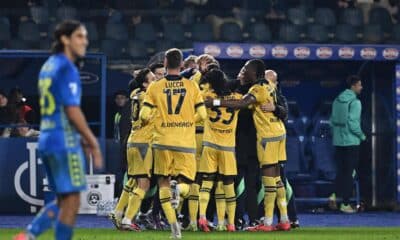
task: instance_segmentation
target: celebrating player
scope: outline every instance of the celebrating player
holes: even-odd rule
[[[217,186],[215,193],[218,222],[217,230],[221,231],[226,230],[233,233],[235,230],[234,222],[236,205],[236,199],[234,185],[234,178],[237,174],[237,170],[235,154],[235,136],[237,120],[237,111],[231,108],[219,107],[207,108],[208,118],[205,122],[203,142],[203,149],[199,169],[199,173],[202,177],[202,183],[200,191],[200,213],[199,226],[204,232],[209,232],[208,223],[206,217],[207,206],[210,198],[210,193],[214,183],[217,179]],[[240,94],[230,92],[227,86],[225,75],[221,70],[215,69],[209,72],[204,76],[206,82],[210,83],[210,90],[204,93],[203,97],[219,98],[227,100],[238,100],[242,98]],[[228,224],[225,228],[225,212],[227,212],[228,218]]]
[[[132,220],[139,210],[143,199],[150,186],[150,180],[153,161],[151,147],[150,145],[154,126],[152,123],[143,126],[139,116],[140,109],[143,105],[145,91],[151,82],[155,80],[155,76],[149,69],[145,68],[138,73],[134,81],[136,85],[130,96],[132,101],[132,116],[132,126],[131,133],[128,140],[127,147],[128,172],[127,172],[129,179],[125,186],[122,194],[116,208],[115,213],[110,214],[110,217],[116,227],[124,230],[139,231],[140,229]],[[123,220],[124,209],[127,204],[127,206]]]
[[[264,199],[264,222],[253,228],[249,228],[250,231],[272,231],[276,229],[285,230],[290,230],[290,224],[288,220],[286,205],[286,195],[284,187],[280,177],[279,160],[286,160],[285,141],[286,132],[283,122],[275,116],[272,111],[266,113],[261,109],[261,105],[268,103],[273,105],[276,101],[274,93],[274,88],[268,84],[264,77],[265,66],[262,60],[250,60],[244,66],[241,71],[246,81],[254,83],[243,99],[236,101],[222,99],[206,100],[207,106],[218,107],[244,108],[251,105],[254,107],[253,114],[253,119],[256,127],[257,135],[257,153],[262,173],[262,180],[264,187],[265,194]],[[281,216],[281,221],[276,227],[272,226],[273,220],[273,213],[275,205],[276,200]]]
[[[167,69],[167,75],[162,79],[150,85],[146,93],[143,107],[140,112],[140,118],[146,123],[150,120],[152,109],[157,109],[159,115],[155,120],[155,128],[152,148],[154,156],[154,174],[159,176],[159,193],[161,204],[170,225],[173,238],[181,238],[181,230],[176,218],[176,214],[170,201],[171,197],[170,178],[174,177],[178,180],[177,189],[180,196],[187,198],[189,194],[189,185],[194,181],[196,170],[196,164],[195,155],[196,151],[195,132],[195,113],[197,112],[202,119],[205,119],[207,115],[202,96],[198,87],[194,82],[180,76],[179,75],[182,64],[182,52],[177,49],[171,49],[166,52],[164,62]],[[174,197],[178,196],[175,192]]]
[[[71,240],[73,233],[73,228],[80,203],[80,192],[86,188],[85,169],[83,145],[85,152],[93,157],[95,168],[102,168],[102,157],[97,140],[91,131],[80,108],[81,94],[81,85],[79,73],[74,63],[77,59],[85,56],[88,41],[86,28],[80,22],[68,20],[63,22],[57,26],[54,33],[55,41],[53,45],[53,53],[43,65],[40,72],[38,85],[40,97],[41,119],[41,133],[39,139],[39,152],[46,169],[47,175],[51,188],[57,195],[57,203],[51,202],[44,207],[34,221],[39,219],[43,224],[36,224],[37,228],[28,228],[27,234],[21,234],[14,239],[34,239],[45,230],[51,226],[51,218],[55,219],[55,240]],[[56,216],[54,210],[56,203],[60,210]]]

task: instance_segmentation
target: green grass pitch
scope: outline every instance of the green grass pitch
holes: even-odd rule
[[[211,233],[194,232],[183,232],[183,239],[192,240],[245,240],[249,239],[260,240],[357,240],[368,240],[372,239],[381,240],[400,240],[400,227],[376,228],[361,228],[357,227],[353,228],[345,227],[347,228],[308,228],[308,227],[285,232],[259,233],[240,232],[232,233],[220,233],[215,232]],[[138,233],[134,232],[121,232],[111,229],[76,229],[73,240],[154,240],[169,239],[169,232],[151,231],[146,231]],[[0,229],[0,240],[11,240],[13,236],[21,230],[17,229]],[[53,232],[49,231],[37,240],[50,240],[54,239]]]

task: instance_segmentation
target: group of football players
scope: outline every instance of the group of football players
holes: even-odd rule
[[[263,199],[264,215],[258,225],[250,226],[245,230],[266,232],[279,230],[284,231],[290,230],[294,223],[288,216],[285,186],[287,182],[283,175],[283,167],[286,160],[286,132],[284,122],[287,115],[287,105],[277,88],[277,74],[271,70],[266,70],[263,60],[255,59],[247,61],[238,74],[238,80],[232,84],[221,69],[217,60],[210,55],[190,56],[184,62],[182,52],[177,49],[170,49],[165,53],[164,64],[166,72],[164,76],[156,77],[150,69],[145,68],[135,72],[135,79],[130,83],[130,87],[132,129],[127,144],[128,178],[115,210],[110,214],[110,218],[118,230],[141,231],[141,226],[136,221],[136,216],[140,215],[142,203],[153,207],[153,211],[160,204],[174,238],[181,238],[182,225],[180,218],[183,205],[187,199],[188,219],[186,230],[210,232],[213,220],[207,212],[210,196],[215,198],[216,225],[214,230],[236,232],[235,221],[236,201],[235,180],[238,173],[236,157],[236,130],[238,119],[238,112],[242,110],[251,111],[256,133],[256,149],[264,195]],[[235,90],[235,85],[250,85],[248,92],[240,93]],[[276,207],[279,218],[277,225],[273,225],[274,211]],[[151,198],[154,194],[154,186],[158,187],[156,198]]]

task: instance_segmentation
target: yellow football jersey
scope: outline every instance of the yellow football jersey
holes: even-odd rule
[[[254,105],[253,118],[257,132],[258,139],[263,138],[279,137],[286,134],[284,123],[271,112],[266,113],[261,110],[260,106],[265,103],[269,103],[276,102],[276,94],[274,88],[268,84],[269,83],[264,80],[258,82],[250,88],[248,93],[255,97],[256,101]]]
[[[166,77],[150,85],[146,93],[144,104],[149,107],[157,109],[157,116],[154,120],[155,128],[153,142],[153,147],[168,149],[177,149],[188,148],[188,151],[195,150],[196,146],[195,139],[195,117],[196,109],[203,106],[204,108],[204,102],[199,89],[195,82],[179,76],[166,75]]]
[[[198,86],[200,83],[201,78],[202,76],[201,72],[197,70],[191,77],[190,79],[195,82],[196,82]]]
[[[131,99],[131,107],[132,115],[131,113],[132,126],[131,133],[128,140],[129,143],[135,142],[146,143],[150,143],[153,135],[154,125],[154,121],[150,119],[149,124],[148,124],[144,126],[140,118],[139,119],[139,114],[140,110],[143,106],[144,101],[145,97],[145,92],[140,90],[141,89],[136,89],[131,93],[130,97]],[[155,115],[155,112],[153,111],[152,115]],[[154,116],[152,116],[153,120]]]
[[[219,146],[230,147],[235,147],[236,127],[237,126],[238,112],[239,111],[231,108],[219,107],[213,107],[211,108],[207,108],[207,113],[208,117],[204,124],[204,131],[203,142],[208,142]],[[224,96],[218,96],[211,90],[203,94],[204,99],[208,97],[214,98],[218,98],[226,100],[238,100],[242,98],[242,95],[238,93],[234,93]]]

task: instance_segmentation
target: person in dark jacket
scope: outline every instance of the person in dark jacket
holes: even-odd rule
[[[126,148],[127,140],[129,136],[131,128],[131,117],[130,104],[128,94],[125,90],[120,90],[115,93],[114,96],[115,103],[117,107],[117,111],[114,116],[114,140],[119,143],[121,158],[119,162],[118,172],[116,174],[116,188],[115,195],[118,196],[121,194],[123,186],[123,175],[126,170],[127,162],[126,152]]]
[[[359,144],[367,138],[361,128],[361,117],[362,107],[361,102],[357,97],[362,92],[362,84],[361,79],[357,76],[349,76],[347,80],[348,89],[344,90],[334,101],[332,107],[332,112],[330,121],[333,132],[333,144],[335,147],[335,156],[337,165],[336,188],[336,194],[343,199],[340,209],[342,212],[349,213],[353,213],[357,211],[350,205],[350,198],[352,194],[353,186],[353,173],[358,165],[359,157]],[[336,207],[336,195],[332,194],[330,197],[330,206]]]
[[[276,72],[272,70],[265,70],[265,78],[269,83],[275,87],[276,91],[276,99],[275,108],[273,112],[275,116],[276,116],[286,124],[288,117],[288,105],[286,97],[282,93],[280,88],[278,84],[278,76]],[[299,221],[297,215],[297,210],[295,202],[295,197],[293,193],[292,188],[287,178],[285,173],[285,169],[286,161],[280,161],[280,172],[281,178],[284,184],[287,194],[288,207],[287,205],[288,215],[292,228],[296,228],[299,227]],[[279,211],[276,212],[279,214]],[[267,110],[269,109],[264,109]]]
[[[257,221],[259,217],[258,204],[259,206],[258,193],[261,188],[259,164],[258,162],[256,146],[256,131],[253,120],[251,109],[243,109],[239,112],[236,133],[236,154],[238,173],[235,183],[237,197],[236,220],[236,226],[238,229],[246,227],[243,218],[246,212],[249,218],[249,225],[253,226],[257,225]],[[232,90],[245,95],[249,90],[252,84],[244,81],[243,76],[239,73],[236,81],[231,82],[230,87]]]

